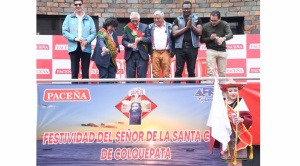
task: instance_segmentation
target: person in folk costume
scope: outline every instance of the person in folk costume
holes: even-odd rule
[[[252,116],[243,98],[239,97],[239,92],[244,86],[244,84],[238,83],[233,80],[228,80],[225,84],[221,84],[221,90],[224,92],[226,96],[224,100],[226,107],[228,111],[227,112],[230,123],[232,129],[232,133],[230,136],[230,140],[228,144],[227,149],[224,151],[221,150],[220,153],[221,160],[228,162],[228,166],[242,166],[242,161],[248,159],[247,147],[251,148],[250,149],[249,159],[253,159],[252,135],[248,130],[252,125]],[[214,148],[218,148],[222,149],[222,146],[220,142],[216,140],[211,136],[210,138],[211,150],[211,154],[213,149]]]
[[[116,59],[117,55],[120,51],[120,49],[119,45],[116,31],[115,31],[118,26],[119,22],[118,21],[115,17],[108,17],[103,24],[103,26],[99,31],[97,35],[97,39],[95,48],[91,58],[95,63],[99,71],[99,77],[100,79],[109,78],[115,78],[118,67],[116,63]],[[109,83],[111,82],[106,82]]]

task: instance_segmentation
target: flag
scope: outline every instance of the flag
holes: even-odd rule
[[[222,143],[222,151],[224,151],[227,149],[227,145],[230,140],[230,136],[232,132],[230,123],[228,117],[227,113],[227,109],[224,103],[224,98],[223,100],[222,92],[218,83],[218,81],[216,77],[215,76],[213,99],[209,115],[207,123],[207,126],[211,127],[211,136],[216,140]]]

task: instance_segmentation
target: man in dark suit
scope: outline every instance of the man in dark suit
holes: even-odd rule
[[[148,69],[149,55],[149,51],[148,44],[151,44],[150,31],[147,25],[143,23],[140,23],[140,17],[139,13],[135,12],[131,12],[130,17],[131,22],[128,23],[124,28],[124,32],[122,36],[122,45],[123,45],[125,49],[125,53],[124,57],[126,61],[126,77],[129,78],[146,78],[146,76]],[[145,83],[145,81],[139,81],[139,83]]]

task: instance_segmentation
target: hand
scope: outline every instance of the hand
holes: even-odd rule
[[[192,25],[192,17],[191,15],[188,17],[187,28],[190,28]]]
[[[137,37],[136,39],[135,37],[135,43],[137,43],[141,41],[143,39],[141,37]]]
[[[75,41],[77,41],[81,43],[85,40],[85,39],[81,37],[77,37],[76,39],[75,37]]]
[[[130,46],[128,47],[135,48],[137,47],[136,43],[132,43],[128,45]]]
[[[212,33],[214,34],[211,34],[210,39],[211,40],[215,40],[217,37],[216,33]]]
[[[81,41],[83,40],[80,41],[81,47],[85,47],[87,45],[87,41],[85,40]]]
[[[76,42],[81,42],[81,38],[77,37],[74,39]]]
[[[224,42],[225,38],[221,37],[220,37],[218,38],[217,39],[217,43],[220,45]]]
[[[78,39],[80,40],[81,50],[84,50],[86,45],[87,45],[87,41],[83,38]]]
[[[85,40],[81,43],[85,46],[88,44],[87,40]]]
[[[108,52],[110,50],[108,48],[104,47],[102,48],[102,52]]]
[[[240,117],[235,117],[234,120],[236,123],[234,124],[243,123],[244,121],[244,119]]]
[[[109,51],[110,50],[105,47],[102,48],[102,53],[101,54],[102,56],[106,55]]]

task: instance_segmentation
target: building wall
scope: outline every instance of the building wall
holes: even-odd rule
[[[171,17],[176,17],[182,14],[182,4],[183,0],[83,0],[85,7],[85,11],[88,15],[95,16],[99,16],[99,24],[102,24],[105,18],[112,16],[120,18],[129,18],[130,12],[134,11],[139,12],[142,18],[152,18],[155,11],[159,9],[164,12],[166,18]],[[244,17],[244,34],[260,34],[260,0],[190,0],[193,4],[193,8],[192,13],[200,17],[209,17],[211,11],[215,10],[219,10],[221,13],[221,17]],[[36,14],[51,15],[66,15],[74,11],[74,0],[37,0],[36,7]]]

